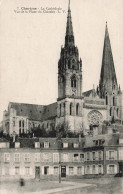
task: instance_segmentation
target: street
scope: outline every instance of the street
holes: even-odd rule
[[[96,194],[94,193],[103,194],[118,194],[123,193],[123,178],[101,178],[97,179],[79,179],[63,181],[60,183],[59,183],[56,181],[50,181],[42,180],[38,181],[34,180],[26,180],[24,186],[20,186],[19,180],[13,181],[4,181],[0,183],[0,193],[3,194],[19,194],[23,193],[25,194],[29,193],[40,194],[38,193],[44,194],[48,193],[74,194],[74,193],[81,194]]]

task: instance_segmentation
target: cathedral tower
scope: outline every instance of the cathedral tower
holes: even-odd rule
[[[69,0],[68,10],[67,21],[65,38],[65,42],[64,47],[61,48],[60,58],[58,64],[58,107],[57,111],[58,121],[59,122],[67,121],[71,127],[72,130],[75,130],[75,122],[77,122],[75,117],[79,118],[79,116],[81,120],[82,110],[82,65],[82,61],[83,60],[79,59],[79,54],[78,49],[75,45],[74,35],[73,30],[72,22],[70,5],[70,1]]]
[[[101,73],[100,75],[99,88],[97,88],[97,91],[100,97],[104,99],[106,99],[105,100],[107,107],[108,115],[107,113],[107,118],[108,120],[117,119],[121,119],[121,113],[122,97],[122,93],[119,85],[119,88],[118,86],[117,79],[114,64],[112,52],[109,35],[108,31],[107,22],[106,23],[105,35],[104,42],[103,52],[102,61]]]
[[[61,52],[60,59],[58,63],[58,97],[59,99],[67,97],[72,97],[73,95],[77,97],[80,97],[82,94],[82,63],[81,58],[79,61],[79,56],[78,49],[75,45],[72,22],[70,6],[70,1],[69,3],[67,21],[66,32],[65,39],[65,43],[64,47],[61,48]]]

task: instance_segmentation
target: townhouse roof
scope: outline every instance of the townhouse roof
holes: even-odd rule
[[[40,121],[49,120],[55,118],[57,115],[57,103],[55,103],[48,105],[43,105],[31,104],[19,103],[15,102],[11,102],[10,101],[8,109],[12,108],[16,110],[17,117],[18,116],[23,116],[29,118],[31,120]]]
[[[97,147],[102,146],[106,146],[119,145],[119,134],[102,134],[100,135],[90,136],[86,136],[85,140],[85,144],[84,148]]]
[[[60,138],[62,139],[56,138],[18,138],[14,143],[11,139],[10,144],[10,148],[14,148],[16,142],[20,142],[20,148],[34,148],[35,146],[35,142],[39,143],[40,146],[39,147],[40,149],[44,149],[44,144],[45,142],[49,142],[49,146],[48,149],[64,149],[63,145],[64,143],[68,143],[68,147],[67,145],[66,149],[70,150],[74,148],[74,144],[78,144],[78,148],[77,146],[76,149],[82,149],[84,146],[84,138],[78,139],[80,138]]]
[[[10,142],[8,140],[4,138],[0,138],[0,142]]]

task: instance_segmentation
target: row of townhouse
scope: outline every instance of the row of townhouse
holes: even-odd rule
[[[99,175],[112,176],[118,176],[119,174],[123,175],[123,138],[122,134],[111,134],[109,135],[105,134],[107,135],[103,135],[92,137],[88,137],[87,136],[86,141],[83,151],[84,149],[85,159],[84,163],[85,171],[85,176],[95,176]]]
[[[1,142],[0,148],[0,175],[3,176],[8,177],[12,176],[17,177],[38,178],[42,178],[45,179],[50,178],[54,178],[63,177],[67,177],[78,176],[80,177],[84,175],[84,154],[82,149],[83,145],[83,140],[79,142],[78,143],[78,138],[71,138],[63,139],[59,140],[55,138],[42,138],[38,139],[20,139],[19,142],[15,142],[11,144],[8,142]]]
[[[74,178],[77,177],[81,178],[95,176],[115,176],[119,173],[123,174],[123,142],[122,135],[116,134],[108,135],[100,135],[92,137],[93,136],[88,136],[84,138],[64,138],[60,139],[52,138],[41,138],[19,139],[15,142],[9,142],[4,140],[0,140],[0,176],[9,177],[39,178],[41,179],[54,178],[58,179],[60,177]]]

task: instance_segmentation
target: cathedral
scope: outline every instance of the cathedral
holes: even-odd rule
[[[120,87],[117,82],[117,80],[111,47],[107,23],[106,23],[104,43],[102,58],[102,64],[100,76],[99,84],[96,89],[92,89],[83,93],[82,83],[83,81],[82,68],[83,70],[82,60],[79,56],[79,50],[75,44],[75,39],[73,29],[71,11],[69,2],[66,28],[65,41],[64,47],[61,47],[60,58],[58,62],[58,95],[57,102],[46,106],[47,105],[28,104],[22,103],[10,102],[8,106],[8,110],[3,112],[3,121],[2,121],[4,133],[12,135],[14,131],[17,134],[25,133],[29,132],[31,128],[39,126],[43,127],[49,131],[51,127],[55,127],[62,123],[67,123],[69,126],[71,131],[79,132],[82,131],[87,135],[91,128],[100,128],[104,122],[117,122],[122,123],[123,116],[122,115],[122,93]]]

